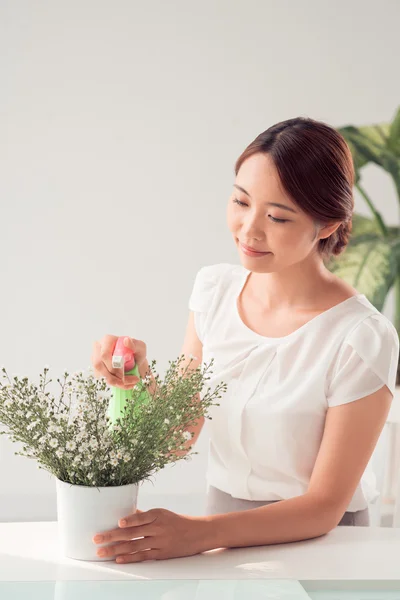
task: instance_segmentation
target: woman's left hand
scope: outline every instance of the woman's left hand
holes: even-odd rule
[[[194,555],[211,549],[208,533],[207,521],[202,517],[194,517],[177,514],[166,509],[158,508],[147,511],[139,510],[119,521],[119,528],[96,534],[93,538],[93,542],[108,545],[96,551],[99,557],[109,556],[116,557],[116,563],[129,563],[150,560],[160,560]]]

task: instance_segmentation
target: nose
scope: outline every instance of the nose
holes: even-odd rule
[[[244,237],[249,241],[251,240],[260,241],[264,240],[266,236],[265,233],[265,219],[258,218],[255,212],[253,215],[247,214],[243,221],[241,229]]]

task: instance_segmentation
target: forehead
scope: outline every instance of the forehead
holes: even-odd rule
[[[234,182],[243,187],[249,193],[251,197],[258,197],[262,200],[269,200],[273,195],[275,199],[278,195],[280,199],[284,199],[294,207],[294,204],[283,188],[276,168],[272,160],[268,154],[258,153],[247,158],[242,164]]]

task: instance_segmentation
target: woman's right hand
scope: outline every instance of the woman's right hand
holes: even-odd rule
[[[95,341],[93,347],[93,353],[91,358],[94,369],[94,375],[98,378],[104,377],[110,386],[117,387],[124,389],[130,389],[134,387],[140,379],[134,376],[125,374],[123,367],[118,369],[112,366],[112,356],[118,337],[113,335],[105,335],[99,342]],[[134,352],[135,363],[139,366],[146,360],[147,352],[146,344],[142,341],[125,336],[125,345]]]

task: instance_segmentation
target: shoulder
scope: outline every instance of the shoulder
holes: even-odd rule
[[[396,377],[399,359],[399,336],[392,322],[376,309],[375,309],[350,328],[346,335],[337,359],[334,370],[337,382],[346,381],[346,388],[358,385],[364,386],[368,380],[376,383],[378,380],[386,384],[393,395],[396,383]]]
[[[189,304],[189,308],[194,311],[199,311],[206,310],[218,288],[222,289],[223,284],[227,284],[241,272],[243,273],[243,267],[230,263],[218,263],[202,266],[195,274]]]
[[[224,274],[229,272],[233,272],[237,266],[233,264],[229,263],[217,263],[215,264],[207,265],[203,266],[196,272],[195,276],[195,280],[202,282],[211,284],[215,284]]]
[[[396,329],[393,323],[384,315],[376,309],[365,317],[349,331],[346,338],[346,342],[354,347],[358,351],[363,354],[376,353],[384,351],[389,354],[399,352],[399,337]]]

